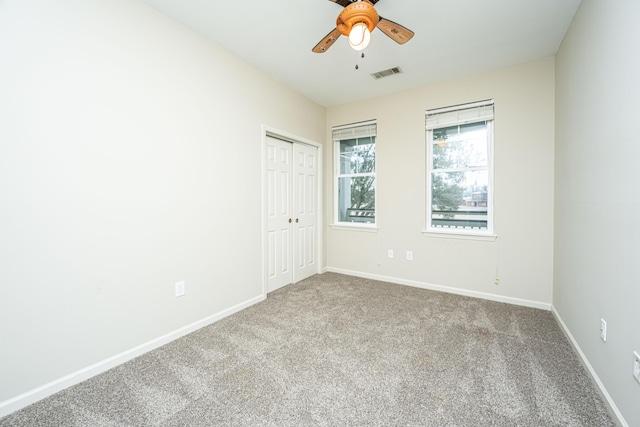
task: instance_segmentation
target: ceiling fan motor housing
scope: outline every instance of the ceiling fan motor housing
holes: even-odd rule
[[[352,3],[343,9],[336,21],[336,27],[342,35],[349,36],[352,26],[358,23],[364,23],[368,28],[371,33],[374,30],[380,18],[377,12],[372,4],[365,0]]]

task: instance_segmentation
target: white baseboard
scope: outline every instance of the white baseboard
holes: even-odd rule
[[[161,336],[143,344],[72,373],[0,403],[0,418],[1,418],[66,388],[70,387],[141,355],[224,318],[264,300],[266,296],[260,295],[255,297],[193,323]]]
[[[517,298],[503,296],[494,294],[468,290],[433,284],[423,282],[367,273],[331,267],[327,267],[326,271],[387,282],[415,287],[432,290],[455,294],[516,305],[547,310],[551,310],[551,304],[535,301]]]
[[[617,420],[622,427],[629,427],[629,425],[626,421],[596,373],[586,356],[583,352],[575,339],[554,306],[552,306],[551,310],[556,320],[578,354],[587,370],[598,387],[607,404],[617,419]]]

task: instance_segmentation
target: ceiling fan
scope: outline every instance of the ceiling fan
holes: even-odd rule
[[[338,38],[342,35],[349,37],[349,43],[353,49],[360,51],[368,46],[370,39],[370,33],[377,27],[385,34],[398,43],[403,44],[410,40],[413,36],[414,32],[399,24],[379,16],[374,6],[379,0],[329,0],[344,7],[343,11],[339,15],[336,21],[336,28],[324,37],[312,50],[314,53],[323,53],[331,47]]]

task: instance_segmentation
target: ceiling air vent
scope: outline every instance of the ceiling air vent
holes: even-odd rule
[[[396,66],[388,69],[373,73],[371,75],[374,79],[378,79],[392,75],[397,74],[402,72],[400,68]]]

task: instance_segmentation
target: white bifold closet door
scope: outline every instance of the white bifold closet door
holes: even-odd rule
[[[270,292],[288,284],[296,282],[317,273],[317,169],[318,165],[317,148],[305,144],[288,142],[267,136],[266,156],[267,170],[266,191],[267,207],[267,291]]]

